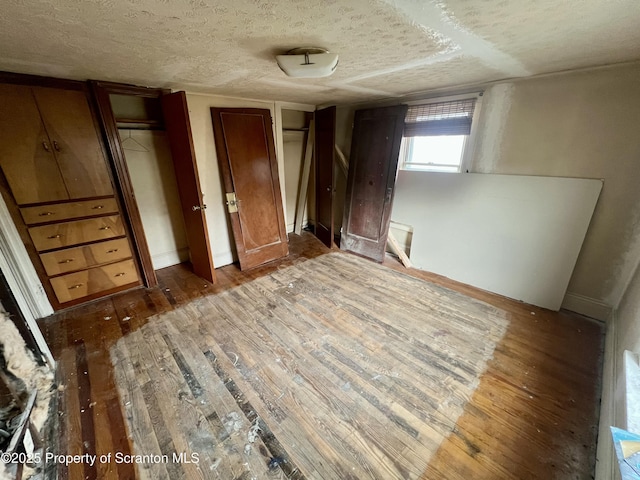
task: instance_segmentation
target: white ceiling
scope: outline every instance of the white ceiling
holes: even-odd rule
[[[96,79],[209,92],[226,95],[317,104],[344,103],[399,96],[442,88],[640,59],[640,0],[220,0],[4,0],[0,13],[0,70],[79,79]],[[324,79],[290,79],[278,69],[273,56],[298,46],[319,46],[341,55],[336,73]]]

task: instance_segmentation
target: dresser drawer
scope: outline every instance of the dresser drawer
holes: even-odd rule
[[[47,253],[40,254],[40,258],[48,275],[53,276],[77,270],[81,270],[99,265],[129,258],[132,256],[128,240],[124,238],[83,246],[65,249]]]
[[[111,289],[136,282],[140,281],[133,260],[129,259],[124,261],[69,274],[50,279],[51,284],[59,302],[64,303]]]
[[[62,248],[79,244],[108,239],[125,235],[125,230],[119,215],[101,217],[49,225],[33,227],[28,228],[29,233],[37,250],[41,251]]]
[[[29,207],[20,208],[21,215],[27,225],[31,225],[91,216],[114,213],[118,213],[118,207],[115,198],[107,198],[107,199],[83,201],[68,203],[63,203],[45,206]]]

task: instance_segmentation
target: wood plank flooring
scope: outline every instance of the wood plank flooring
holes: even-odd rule
[[[470,400],[461,404],[462,414],[428,461],[423,460],[422,478],[592,478],[593,471],[603,329],[601,325],[571,314],[548,312],[419,271],[409,273],[456,290],[507,312],[508,326]],[[139,386],[130,390],[146,399],[144,389],[158,382],[193,396],[198,384],[188,384],[179,367],[186,364],[198,378],[232,377],[237,390],[217,388],[205,394],[237,411],[236,396],[243,395],[256,410],[266,395],[298,384],[291,378],[286,382],[259,356],[242,358],[228,355],[223,347],[212,348],[203,359],[189,358],[183,338],[175,333],[176,324],[167,325],[150,339],[141,328],[156,313],[173,311],[195,299],[209,303],[209,293],[221,292],[313,257],[330,251],[309,235],[291,236],[290,257],[246,274],[231,265],[217,270],[220,283],[214,286],[194,276],[182,265],[159,271],[160,288],[130,292],[58,314],[41,322],[67,384],[62,394],[60,453],[134,453],[134,449],[127,437],[125,415],[145,415],[127,410],[137,399],[120,398],[115,384],[125,380]],[[318,457],[311,449],[293,449],[282,425],[275,424],[255,443],[254,472],[263,467],[278,447],[295,461],[280,470],[291,478],[307,473],[307,478],[320,478],[299,469],[306,464],[336,463],[332,457]],[[292,423],[304,433],[293,445],[332,441],[336,435],[348,436],[370,450],[364,463],[374,464],[380,449],[374,442],[360,438],[327,412],[333,396],[328,395],[313,413],[325,427],[320,431],[301,417]],[[141,382],[143,372],[113,371],[108,351],[126,334],[142,336],[141,349],[128,355],[152,357],[155,365],[172,369],[168,374]],[[136,478],[131,463],[88,465],[73,465],[58,470],[66,478]],[[188,472],[166,471],[169,465],[159,465],[158,478],[225,478],[214,473],[230,471],[221,463],[214,465],[219,457],[206,459],[210,473],[203,477],[195,469]],[[166,421],[166,435],[153,434],[161,450],[170,451],[169,438],[177,452],[186,445],[171,434],[178,427]],[[400,472],[411,452],[404,452],[395,463],[379,458],[379,472]],[[213,432],[223,436],[235,418],[209,414]],[[168,407],[158,404],[156,408],[147,408],[146,426],[150,429]],[[349,414],[362,430],[374,428],[365,410]],[[412,366],[402,354],[391,367],[408,372]],[[371,369],[371,364],[354,357],[351,371]],[[238,367],[261,373],[251,386]],[[229,345],[250,341],[238,333],[227,337]],[[242,458],[245,442],[237,434],[234,448]],[[355,375],[347,378],[354,392],[363,382]],[[421,391],[412,391],[403,402],[420,400]],[[408,431],[421,429],[418,422],[407,421]],[[348,478],[347,472],[334,469],[335,478]],[[378,478],[412,478],[413,472],[405,474]],[[390,442],[390,436],[378,435],[377,443]],[[386,261],[387,266],[406,271],[393,261]],[[288,336],[292,332],[278,331],[273,334]],[[253,424],[245,417],[243,429]]]
[[[279,431],[277,437],[285,450],[286,464],[302,478],[351,478],[366,479],[419,478],[443,439],[453,430],[455,423],[507,326],[506,313],[463,295],[396,272],[351,255],[333,253],[270,274],[226,292],[198,299],[179,309],[163,314],[118,342],[111,352],[117,352],[115,374],[123,399],[137,391],[145,403],[125,402],[136,453],[172,456],[177,452],[195,453],[200,459],[200,469],[227,478],[267,478],[269,460],[277,455],[251,455],[252,442],[246,443],[252,423],[258,421],[261,431]],[[217,427],[205,421],[212,415],[216,418],[242,417],[245,403],[249,403],[239,439],[228,430],[229,442],[218,442]],[[147,418],[136,421],[132,418],[159,409],[163,412],[153,425],[157,439],[149,438]],[[174,444],[165,451],[158,448],[159,432]],[[224,396],[245,398],[237,405],[225,406]],[[199,478],[180,468],[186,478]],[[230,381],[236,386],[223,392]]]

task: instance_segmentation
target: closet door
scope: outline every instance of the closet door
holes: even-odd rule
[[[164,95],[161,98],[166,129],[169,140],[185,226],[185,230],[190,252],[190,257],[194,273],[210,281],[215,283],[216,279],[205,213],[206,206],[203,200],[196,161],[185,91]]]
[[[336,106],[316,111],[315,118],[315,159],[316,173],[315,177],[316,185],[316,223],[315,234],[326,246],[331,247],[334,239],[333,216],[333,181],[335,146],[335,136]]]
[[[54,148],[47,135],[30,87],[20,85],[0,84],[0,165],[16,201],[20,205],[70,199],[54,154]]]
[[[288,247],[274,143],[271,117],[269,110],[254,109],[211,108],[217,156],[226,192],[227,203],[241,270],[254,267],[287,255]]]
[[[85,93],[78,90],[68,90],[40,87],[34,87],[33,92],[39,109],[70,198],[75,199],[114,195],[106,162]]]
[[[381,262],[384,258],[391,212],[394,186],[407,106],[399,106],[355,111],[354,126],[343,223],[343,234],[341,238],[341,248]]]

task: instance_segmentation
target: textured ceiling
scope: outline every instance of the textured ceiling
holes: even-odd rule
[[[0,70],[81,79],[95,79],[208,92],[226,95],[317,104],[345,103],[405,95],[434,89],[640,59],[640,0],[272,0],[4,0],[0,15]],[[278,69],[273,56],[296,46],[321,46],[341,55],[337,71],[330,77],[322,79],[289,79]]]

